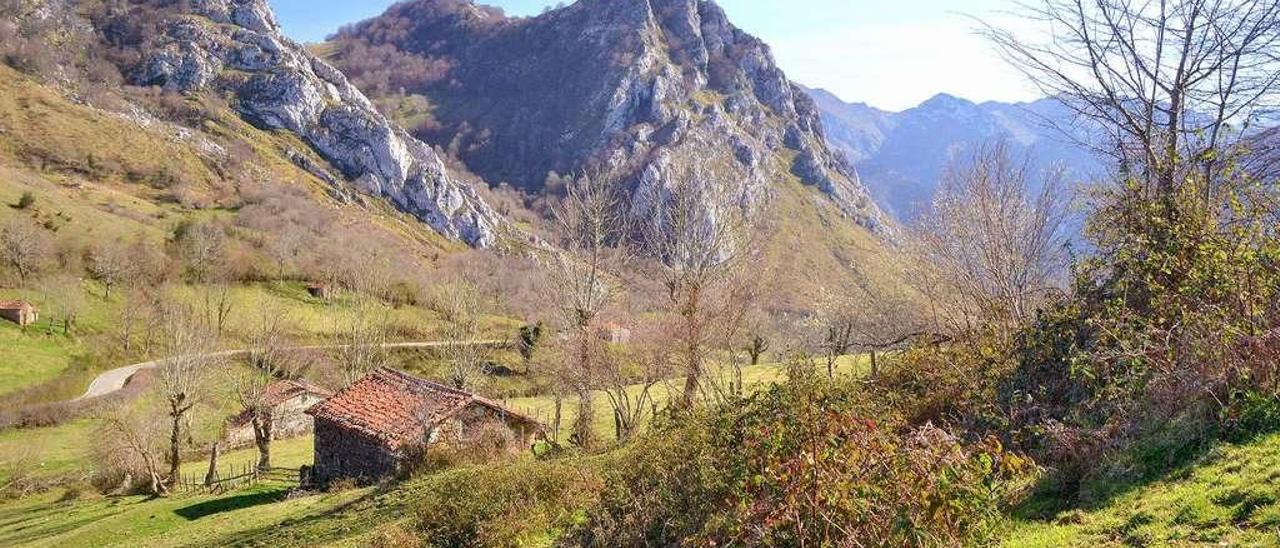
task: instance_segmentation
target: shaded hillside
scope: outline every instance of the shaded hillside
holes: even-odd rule
[[[790,172],[826,193],[846,214],[869,228],[879,226],[880,216],[851,169],[827,149],[816,106],[776,67],[766,44],[734,27],[715,3],[692,0],[584,0],[530,19],[507,18],[498,10],[462,0],[419,0],[395,5],[381,16],[344,29],[325,49],[330,59],[378,102],[384,111],[413,126],[416,135],[459,156],[469,168],[492,183],[508,182],[527,191],[541,192],[549,174],[570,174],[590,169],[640,185],[654,185],[697,164],[735,185],[736,198],[747,205],[764,203],[774,190],[772,185]],[[779,171],[776,158],[788,158]]]
[[[809,90],[820,107],[830,145],[852,160],[869,191],[880,205],[900,219],[910,220],[926,207],[948,163],[971,153],[979,146],[1000,139],[1007,140],[1016,154],[1027,156],[1038,171],[1059,165],[1069,169],[1069,181],[1086,181],[1100,173],[1105,167],[1081,141],[1088,141],[1088,132],[1075,126],[1071,112],[1058,102],[1049,99],[1017,104],[990,102],[978,104],[942,93],[916,107],[897,113],[882,111],[863,104],[848,104],[826,90]]]

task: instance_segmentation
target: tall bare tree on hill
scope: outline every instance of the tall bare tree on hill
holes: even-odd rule
[[[567,369],[562,372],[562,382],[577,395],[578,408],[573,427],[573,437],[579,445],[591,446],[593,442],[594,391],[607,365],[606,347],[600,336],[602,315],[617,302],[624,290],[620,275],[634,258],[624,241],[628,231],[626,209],[617,188],[605,180],[597,180],[585,174],[568,184],[565,197],[554,209],[560,249],[545,255],[549,273],[548,280],[563,323],[570,331],[565,352]]]
[[[736,288],[735,277],[739,268],[752,254],[747,218],[733,185],[709,174],[699,166],[660,184],[642,190],[639,202],[649,207],[650,225],[644,232],[646,251],[656,263],[656,278],[661,284],[670,310],[678,319],[675,333],[680,349],[677,359],[686,376],[681,404],[687,407],[692,406],[699,393],[709,351],[714,347],[714,338],[726,332],[716,321],[727,319],[726,314],[740,312],[728,302]]]
[[[1007,58],[1047,94],[1059,98],[1075,112],[1114,133],[1114,139],[1100,150],[1113,154],[1120,165],[1140,184],[1139,197],[1169,202],[1188,175],[1195,173],[1212,183],[1238,144],[1247,137],[1246,127],[1280,104],[1280,4],[1272,0],[1159,0],[1143,2],[1124,0],[1029,0],[1015,13],[1038,27],[1039,35],[985,24],[982,31]],[[1206,194],[1215,191],[1215,184],[1205,184]]]
[[[1068,200],[1060,170],[1053,170],[1044,177],[1043,187],[1038,193],[1030,190],[1034,175],[1027,161],[1014,160],[1005,143],[999,142],[981,147],[971,158],[953,164],[946,172],[930,214],[917,225],[912,248],[920,264],[929,266],[916,271],[917,286],[929,297],[944,328],[953,332],[967,332],[977,325],[1015,326],[1033,317],[1038,307],[1055,287],[1066,265],[1066,217]]]
[[[20,281],[24,283],[37,274],[49,261],[52,254],[53,244],[50,237],[32,220],[15,217],[0,227],[0,259],[17,274]]]
[[[447,344],[441,348],[442,356],[448,364],[448,381],[458,390],[476,391],[489,372],[489,359],[492,351],[481,339],[481,321],[485,311],[484,297],[475,285],[464,282],[439,286],[432,298],[434,307],[442,314],[445,324],[443,336]]]
[[[271,386],[278,381],[296,376],[302,365],[290,342],[288,331],[290,320],[284,312],[269,308],[262,308],[251,336],[248,368],[232,370],[232,384],[235,395],[244,413],[248,416],[254,435],[255,445],[259,452],[258,469],[267,469],[271,467],[271,444],[274,438],[275,416],[269,398]]]
[[[190,413],[205,397],[207,388],[206,381],[223,360],[213,353],[212,336],[201,322],[195,319],[192,312],[178,308],[165,311],[164,350],[166,357],[158,372],[158,385],[170,419],[170,431],[167,461],[169,468],[167,483],[170,490],[178,484],[181,461],[181,451],[184,435],[190,437],[190,432],[184,432],[185,425],[189,423]]]

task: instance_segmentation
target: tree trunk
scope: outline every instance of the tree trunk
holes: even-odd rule
[[[573,431],[573,442],[580,447],[587,449],[592,448],[595,444],[595,438],[593,429],[594,415],[594,404],[592,395],[588,389],[579,391],[578,410],[577,415],[574,420]]]
[[[698,345],[695,338],[692,335],[686,346],[687,357],[686,355],[687,365],[686,380],[682,400],[682,404],[686,409],[690,409],[694,406],[700,387],[700,380],[702,373],[702,365]]]
[[[150,479],[149,490],[153,496],[160,496],[164,494],[168,491],[164,486],[159,475],[153,471],[149,473]]]
[[[220,442],[216,442],[212,445],[209,463],[204,483],[206,487],[211,487],[218,482],[218,476],[217,472],[220,453]]]
[[[271,468],[271,463],[270,446],[273,438],[274,422],[274,418],[269,413],[257,413],[253,420],[253,424],[255,439],[255,443],[259,451],[258,468],[264,470]]]
[[[171,428],[170,445],[168,458],[169,468],[169,476],[167,480],[168,487],[172,488],[177,486],[179,481],[180,467],[181,424],[183,416],[182,412],[175,407],[171,412],[171,417],[172,421]]]
[[[555,394],[554,409],[554,416],[552,436],[552,441],[557,445],[559,445],[560,440],[559,436],[562,424],[562,408],[563,400],[559,393]]]

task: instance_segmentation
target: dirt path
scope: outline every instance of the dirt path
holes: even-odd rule
[[[162,359],[125,366],[107,371],[99,375],[93,380],[84,394],[71,401],[80,401],[112,394],[124,388],[129,379],[141,371],[156,368],[164,364],[166,360]],[[457,344],[450,341],[432,341],[428,342],[405,342],[384,344],[380,347],[385,350],[438,348]],[[249,349],[216,352],[208,355],[208,357],[226,358],[248,355]],[[326,346],[305,346],[292,348],[292,350],[319,351],[345,348],[349,345],[328,345]],[[501,347],[507,345],[506,341],[495,341],[477,341],[463,344],[474,346],[482,346]]]

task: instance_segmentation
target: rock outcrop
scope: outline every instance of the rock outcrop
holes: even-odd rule
[[[791,176],[821,189],[850,217],[871,229],[881,225],[881,216],[848,164],[826,147],[818,107],[778,69],[766,44],[733,26],[719,6],[709,0],[583,0],[533,18],[506,18],[498,11],[461,0],[416,0],[395,5],[382,15],[339,34],[334,63],[355,76],[368,70],[367,52],[393,49],[399,57],[408,54],[424,65],[449,67],[411,82],[409,93],[422,95],[432,106],[431,119],[414,130],[423,139],[456,152],[469,168],[492,183],[505,181],[530,191],[540,190],[550,172],[567,175],[589,170],[630,181],[640,190],[694,168],[735,183],[727,187],[746,208],[764,204],[778,180]]]
[[[156,86],[179,92],[210,90],[230,96],[234,108],[247,120],[263,129],[292,131],[361,190],[385,198],[399,208],[419,218],[440,233],[481,248],[494,244],[503,221],[470,187],[452,179],[440,157],[431,148],[388,121],[342,73],[283,36],[273,14],[264,0],[192,0],[165,11],[159,34],[128,76],[134,84]]]

